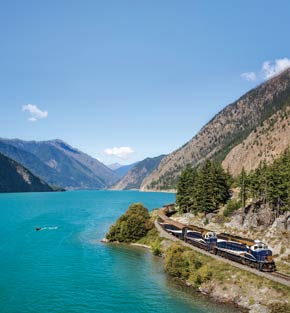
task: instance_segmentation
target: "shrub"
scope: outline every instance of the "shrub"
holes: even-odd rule
[[[241,202],[236,200],[230,200],[227,205],[223,213],[224,216],[226,217],[230,216],[230,215],[241,207]]]
[[[109,241],[128,242],[135,242],[146,235],[149,230],[153,228],[153,223],[151,222],[149,213],[147,208],[146,208],[140,203],[135,203],[130,206],[126,213],[119,218],[115,224],[111,226],[109,232],[106,237]]]
[[[175,277],[184,278],[188,278],[189,274],[189,264],[185,258],[183,253],[187,249],[177,244],[172,244],[168,249],[166,253],[165,262],[165,270],[171,275]]]
[[[170,275],[184,279],[188,279],[195,287],[199,287],[203,283],[211,279],[213,275],[213,273],[210,265],[202,262],[195,252],[179,245],[175,243],[167,249],[165,260],[165,269]]]
[[[151,249],[153,254],[158,256],[161,255],[161,249],[160,242],[161,244],[160,240],[157,240],[151,244]]]
[[[197,270],[193,272],[191,272],[190,279],[190,281],[195,285],[193,286],[198,287],[205,282],[209,281],[212,278],[213,274],[213,273],[210,267],[206,264],[205,264],[202,266]]]

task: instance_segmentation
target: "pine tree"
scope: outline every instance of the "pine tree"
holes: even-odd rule
[[[180,212],[189,212],[193,210],[194,208],[194,200],[193,191],[195,183],[196,177],[196,170],[194,169],[189,165],[182,171],[177,186],[177,191],[176,202]]]
[[[247,174],[243,166],[241,173],[239,177],[238,183],[240,187],[240,198],[242,205],[243,210],[245,210],[246,202],[248,195],[248,179]]]

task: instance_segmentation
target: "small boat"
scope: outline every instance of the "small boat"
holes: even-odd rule
[[[35,229],[36,231],[40,231],[41,229],[41,227],[36,227]]]

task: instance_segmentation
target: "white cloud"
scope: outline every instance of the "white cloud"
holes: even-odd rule
[[[243,78],[248,81],[255,81],[257,78],[257,74],[256,76],[255,72],[244,72],[246,73],[242,73],[241,76]]]
[[[127,159],[129,155],[135,152],[132,147],[114,147],[112,148],[108,148],[104,150],[104,153],[108,155],[115,156],[122,159]]]
[[[43,119],[48,117],[48,113],[47,111],[43,111],[38,108],[37,105],[29,104],[22,106],[22,111],[25,112],[29,112],[30,116],[28,120],[31,122],[34,122],[40,119]]]
[[[276,59],[273,61],[267,61],[263,62],[261,70],[258,72],[246,72],[241,74],[242,78],[248,81],[265,80],[269,79],[279,74],[283,71],[290,67],[290,59],[285,57],[285,58]]]
[[[290,59],[288,58],[283,58],[281,59],[277,59],[274,61],[265,61],[262,66],[262,75],[264,79],[269,79],[277,75],[283,71],[290,67]]]

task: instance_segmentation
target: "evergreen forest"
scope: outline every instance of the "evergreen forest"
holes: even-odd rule
[[[200,166],[194,168],[187,166],[182,172],[178,181],[177,190],[176,203],[181,213],[189,212],[194,213],[213,213],[218,211],[220,207],[227,204],[229,213],[239,208],[254,204],[258,206],[269,206],[278,216],[284,212],[290,210],[290,149],[287,149],[284,153],[271,164],[268,164],[263,160],[256,169],[248,173],[243,169],[238,177],[234,178],[222,168],[220,164],[207,160]],[[232,188],[239,187],[239,201],[231,200]]]

